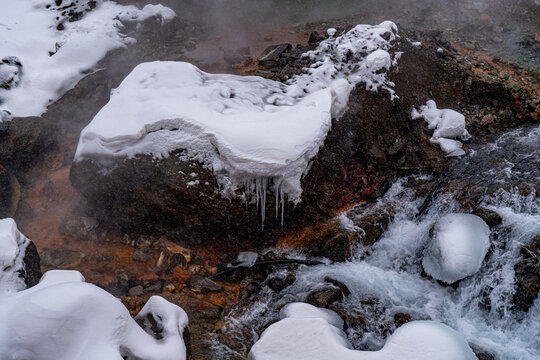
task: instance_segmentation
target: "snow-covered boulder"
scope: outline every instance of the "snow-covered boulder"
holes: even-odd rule
[[[458,156],[466,154],[462,149],[462,143],[455,139],[468,140],[470,136],[465,127],[465,118],[462,114],[450,109],[437,109],[436,104],[433,100],[429,100],[426,104],[421,106],[419,111],[413,108],[412,115],[413,119],[423,118],[428,124],[428,128],[434,130],[431,142],[439,145],[444,152],[449,156]]]
[[[10,293],[17,292],[35,284],[41,275],[39,259],[35,245],[18,230],[15,221],[10,218],[0,219],[0,296]]]
[[[126,46],[136,40],[122,34],[124,23],[140,22],[153,17],[163,22],[171,20],[175,15],[174,11],[161,5],[147,5],[142,10],[132,5],[121,5],[108,0],[79,1],[68,4],[51,0],[3,0],[0,18],[0,122],[15,117],[38,116],[44,113],[48,105],[76,85],[78,81],[92,71],[96,65],[109,51]]]
[[[414,321],[406,324],[396,330],[387,340],[383,348],[378,351],[359,351],[352,349],[340,327],[343,323],[338,315],[329,310],[317,308],[307,304],[296,303],[287,305],[281,312],[282,320],[268,327],[262,334],[260,339],[251,349],[248,359],[253,360],[326,360],[330,359],[351,360],[465,360],[472,360],[477,359],[466,341],[461,335],[449,327],[440,323],[432,321]]]
[[[128,311],[118,299],[96,286],[84,282],[84,278],[79,272],[54,270],[46,273],[38,285],[22,291],[0,297],[0,359],[55,360],[137,359],[154,360],[186,360],[186,349],[182,336],[188,322],[187,314],[180,308],[157,296],[151,297],[134,320]]]
[[[490,231],[488,226],[480,217],[470,214],[448,214],[439,219],[435,225],[432,239],[425,251],[422,263],[425,270],[429,275],[438,280],[451,284],[475,273],[480,269],[483,260],[490,246]]]

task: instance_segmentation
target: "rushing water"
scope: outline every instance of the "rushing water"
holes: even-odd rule
[[[231,315],[228,320],[228,337],[235,337],[248,348],[266,323],[277,318],[278,310],[286,303],[304,300],[308,293],[323,285],[325,276],[329,276],[346,284],[351,293],[340,306],[348,317],[364,320],[349,324],[346,333],[354,348],[374,350],[381,348],[386,338],[395,328],[394,315],[398,313],[411,314],[413,319],[432,319],[445,323],[463,334],[472,345],[495,355],[497,359],[540,359],[540,299],[536,300],[527,313],[512,309],[512,299],[514,292],[514,266],[520,259],[520,248],[540,232],[540,200],[536,193],[540,186],[540,127],[520,129],[506,134],[493,143],[476,148],[467,156],[457,160],[440,182],[461,181],[461,185],[451,192],[441,190],[433,196],[417,197],[414,191],[405,186],[406,179],[398,180],[378,202],[365,209],[349,211],[345,216],[356,216],[377,207],[392,207],[394,219],[380,240],[372,246],[356,248],[352,261],[312,267],[301,267],[296,271],[297,282],[278,294],[265,287],[249,309]],[[423,273],[421,262],[423,250],[430,237],[430,229],[442,215],[454,212],[465,212],[459,202],[473,187],[485,189],[470,196],[473,203],[495,210],[504,221],[491,230],[491,248],[479,272],[453,287],[441,285]],[[220,343],[218,347],[225,358],[233,354],[227,346]]]

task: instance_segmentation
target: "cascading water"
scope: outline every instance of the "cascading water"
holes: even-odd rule
[[[473,149],[468,156],[455,160],[445,175],[436,180],[438,192],[418,197],[403,178],[397,181],[378,202],[365,209],[354,209],[340,216],[354,217],[379,207],[393,209],[393,220],[379,241],[370,247],[358,246],[350,262],[299,268],[296,274],[296,283],[277,294],[266,287],[254,297],[254,304],[240,313],[232,313],[228,319],[228,336],[238,338],[248,349],[269,321],[277,319],[279,309],[288,302],[305,301],[308,294],[324,284],[324,279],[329,276],[346,284],[352,293],[339,305],[341,315],[348,319],[346,331],[349,340],[356,349],[376,350],[382,347],[386,338],[396,327],[395,314],[410,314],[413,319],[431,319],[445,323],[461,333],[473,347],[492,354],[498,359],[537,359],[540,355],[540,300],[536,299],[527,311],[518,310],[512,302],[516,291],[514,266],[521,258],[520,249],[540,233],[540,200],[536,194],[540,184],[540,127],[519,129],[503,135],[496,142]],[[429,277],[422,269],[422,257],[434,223],[445,214],[471,212],[462,207],[468,201],[495,211],[502,217],[502,224],[491,228],[491,247],[478,272],[453,286],[446,286]],[[214,345],[226,359],[233,353],[223,344]],[[425,176],[421,180],[430,181]]]

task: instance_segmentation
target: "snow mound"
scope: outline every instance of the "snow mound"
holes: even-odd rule
[[[248,360],[326,360],[330,359],[351,360],[467,360],[477,359],[463,337],[448,326],[432,321],[414,321],[406,324],[399,328],[388,338],[384,347],[378,351],[359,351],[352,349],[340,327],[343,323],[337,314],[329,310],[317,308],[307,304],[289,304],[281,311],[282,320],[265,329],[260,339],[252,348],[248,356]]]
[[[451,284],[475,273],[479,270],[490,245],[490,231],[488,226],[480,217],[470,214],[448,214],[439,219],[435,225],[433,237],[429,245],[424,252],[423,262],[423,266],[426,272],[435,279]]]
[[[462,143],[456,139],[467,140],[471,138],[465,127],[465,118],[462,114],[450,109],[437,109],[436,104],[433,100],[429,100],[426,104],[420,107],[420,111],[413,109],[411,116],[415,119],[423,118],[428,124],[428,129],[434,129],[431,142],[439,145],[444,152],[449,156],[460,156],[465,154],[462,148]]]
[[[31,288],[12,294],[4,295],[0,300],[0,359],[51,360],[81,360],[112,359],[179,360],[186,359],[186,350],[182,335],[188,321],[186,313],[180,308],[157,296],[151,297],[135,319],[143,325],[139,326],[119,300],[105,291],[91,284],[85,283],[81,274],[75,271],[56,271],[45,273],[39,284]],[[160,340],[152,336],[151,322],[157,322]]]
[[[101,0],[72,3],[68,6],[64,4],[56,5],[54,1],[32,0],[2,0],[2,8],[0,16],[0,121],[9,119],[13,116],[38,116],[45,112],[48,105],[59,98],[67,91],[75,86],[78,81],[91,71],[98,62],[111,50],[125,46],[135,41],[135,39],[122,35],[123,22],[138,22],[154,17],[162,22],[171,20],[175,15],[174,11],[160,5],[148,5],[141,9]]]
[[[24,271],[25,266],[23,260],[26,248],[30,242],[17,228],[15,221],[10,218],[0,219],[0,295],[19,291],[27,287],[21,275]]]
[[[293,203],[298,203],[302,192],[300,181],[310,161],[317,153],[330,127],[332,117],[338,117],[345,111],[350,92],[356,84],[365,83],[367,88],[375,91],[381,86],[393,93],[383,71],[396,62],[387,51],[398,35],[396,25],[388,21],[376,26],[360,25],[341,36],[324,40],[316,50],[303,54],[314,62],[303,74],[294,77],[286,84],[259,77],[204,73],[191,64],[180,62],[152,62],[138,65],[112,93],[110,101],[82,132],[74,161],[118,157],[132,157],[138,154],[151,154],[156,157],[166,157],[172,150],[183,149],[182,159],[195,159],[213,171],[225,196],[234,196],[237,189],[242,188],[261,205],[263,220],[267,186],[272,187],[276,196],[276,214],[281,203],[283,212],[284,193]]]

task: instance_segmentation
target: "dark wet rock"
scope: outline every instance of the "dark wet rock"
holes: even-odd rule
[[[488,351],[474,344],[470,343],[469,345],[478,359],[479,360],[496,360],[496,357]]]
[[[44,249],[41,253],[41,260],[44,266],[48,266],[53,268],[70,269],[76,268],[80,264],[82,260],[85,256],[85,254],[79,251],[70,250],[65,248],[60,248],[56,249]]]
[[[274,291],[280,291],[286,288],[288,285],[285,281],[285,280],[279,277],[273,277],[269,279],[268,279],[267,283],[269,288],[273,290]]]
[[[217,284],[211,280],[205,277],[198,275],[193,275],[189,280],[188,285],[191,290],[197,293],[201,293],[206,294],[204,293],[223,291],[222,287]]]
[[[514,308],[521,311],[527,311],[538,296],[540,289],[540,235],[536,235],[532,240],[529,245],[523,247],[521,251],[523,258],[514,266],[515,276],[515,292],[512,301]]]
[[[6,169],[0,164],[0,218],[5,218],[14,216],[17,210],[20,198],[20,185],[17,179]]]
[[[142,285],[138,285],[129,289],[128,294],[130,296],[138,296],[143,295],[144,291],[144,289]]]
[[[264,50],[262,54],[257,58],[258,63],[262,66],[269,69],[275,67],[279,65],[284,64],[284,60],[288,57],[288,53],[292,48],[292,44],[280,44],[278,45],[274,45],[270,46]]]
[[[289,286],[295,283],[296,281],[296,277],[295,275],[291,273],[286,276],[284,282]]]
[[[345,297],[349,296],[351,292],[350,291],[346,285],[342,282],[338,280],[332,278],[328,276],[327,275],[324,279],[324,281],[332,284],[340,289],[343,294],[344,298]]]
[[[31,287],[38,284],[42,276],[41,268],[40,263],[41,265],[40,257],[38,253],[37,249],[34,243],[31,240],[26,247],[23,259],[24,267],[22,274],[24,280],[27,287]]]
[[[478,216],[483,219],[490,228],[491,228],[498,225],[502,223],[502,217],[496,212],[492,210],[488,209],[484,207],[479,207],[475,209],[474,209],[472,213],[477,216]]]
[[[143,247],[145,248],[137,249],[132,255],[133,260],[140,262],[146,262],[150,260],[154,257],[154,254],[152,249],[148,247]]]
[[[56,127],[52,124],[47,123],[36,117],[29,117],[25,118],[16,118],[6,124],[0,132],[0,164],[13,171],[23,171],[42,160],[45,155],[56,146]]]
[[[160,252],[160,253],[156,264],[160,270],[166,273],[172,273],[175,267],[180,266],[185,268],[188,264],[186,257],[181,253],[175,253],[165,249]]]
[[[400,326],[411,321],[412,321],[412,317],[410,314],[404,313],[396,313],[394,316],[394,321],[395,319],[396,326]]]
[[[311,32],[308,40],[308,44],[313,45],[315,45],[319,43],[324,40],[325,40],[326,37],[318,32],[316,31],[312,31],[314,32]]]
[[[392,220],[392,215],[384,211],[377,212],[368,214],[358,217],[353,217],[353,221],[354,225],[362,229],[362,241],[363,245],[368,246],[374,244],[382,235],[387,228],[389,224]]]
[[[325,288],[311,292],[306,298],[306,302],[315,306],[324,308],[328,308],[334,303],[343,300],[344,296],[340,288],[334,287],[329,288]]]

